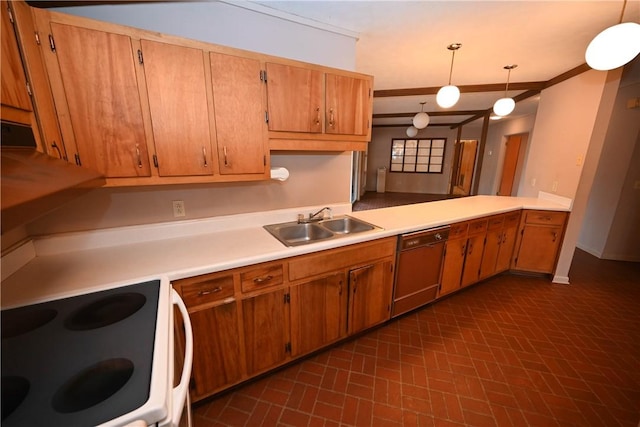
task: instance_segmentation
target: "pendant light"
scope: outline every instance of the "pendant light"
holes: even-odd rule
[[[619,24],[610,27],[601,32],[591,41],[586,50],[585,57],[587,64],[594,69],[604,71],[615,69],[626,64],[635,58],[640,52],[640,24],[633,22],[622,23],[627,0],[624,1],[620,17]]]
[[[412,138],[416,136],[418,132],[418,130],[416,127],[412,126],[411,126],[407,128],[406,133],[408,137]]]
[[[456,104],[460,97],[460,91],[458,87],[454,85],[451,85],[451,80],[454,61],[455,56],[455,52],[461,47],[461,43],[453,43],[446,47],[452,51],[452,57],[450,70],[449,81],[448,85],[441,87],[437,94],[436,99],[438,105],[443,108],[449,108]]]
[[[422,106],[421,111],[414,116],[413,121],[413,126],[417,129],[423,129],[427,127],[429,123],[430,119],[428,114],[427,113],[423,111],[424,105],[427,102],[420,102],[421,106]]]
[[[507,96],[508,87],[510,74],[511,70],[517,67],[517,64],[507,65],[503,68],[508,70],[508,74],[505,91],[505,96],[502,98],[497,100],[494,105],[493,108],[494,113],[499,116],[505,116],[509,114],[514,110],[515,106],[515,101]]]

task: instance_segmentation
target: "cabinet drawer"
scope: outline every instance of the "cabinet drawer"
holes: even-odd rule
[[[468,234],[470,235],[479,234],[485,232],[486,232],[487,228],[488,220],[485,218],[480,220],[470,221],[469,224]]]
[[[487,229],[490,230],[498,230],[502,229],[505,217],[503,216],[505,215],[497,215],[488,218],[488,222]]]
[[[462,222],[464,223],[458,223],[450,225],[449,239],[452,239],[466,236],[469,224],[466,222]]]
[[[258,290],[281,284],[283,283],[283,263],[277,263],[275,264],[262,264],[243,271],[240,274],[240,279],[242,292],[249,292]]]
[[[525,222],[528,224],[534,224],[557,225],[564,225],[567,213],[566,212],[548,211],[527,211],[526,213]]]
[[[507,228],[518,225],[520,220],[520,211],[516,211],[511,213],[505,214],[504,225],[505,228]]]
[[[234,284],[232,275],[226,275],[222,276],[218,275],[213,276],[206,275],[178,281],[174,283],[179,287],[179,291],[185,304],[189,308],[225,299],[234,295]]]

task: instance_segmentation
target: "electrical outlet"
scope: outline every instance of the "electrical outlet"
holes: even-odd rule
[[[583,157],[581,154],[579,157],[578,155],[576,162],[576,166],[581,166],[583,162]]]
[[[184,217],[186,214],[185,208],[184,201],[178,200],[180,201],[173,201],[173,211],[174,217]]]

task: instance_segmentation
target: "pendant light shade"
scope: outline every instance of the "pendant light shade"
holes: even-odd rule
[[[605,71],[617,68],[626,64],[635,58],[640,52],[640,24],[632,22],[625,22],[613,26],[606,29],[600,33],[591,41],[586,50],[585,57],[587,63],[592,69]]]
[[[509,114],[514,110],[515,106],[515,101],[507,96],[510,74],[511,70],[518,66],[514,64],[512,65],[507,65],[503,68],[508,70],[508,75],[505,90],[505,96],[502,98],[496,101],[493,107],[493,111],[496,115],[501,116],[505,116]]]
[[[416,136],[418,132],[418,130],[416,127],[412,126],[411,126],[407,128],[406,132],[407,136],[412,138]]]
[[[504,97],[496,101],[493,107],[494,113],[498,116],[505,116],[509,114],[514,110],[515,106],[515,101],[511,98]]]
[[[455,55],[455,52],[461,47],[461,43],[453,43],[446,47],[452,51],[452,57],[450,69],[449,82],[447,86],[443,86],[438,92],[436,98],[437,104],[442,108],[449,108],[456,104],[460,97],[460,90],[455,86],[451,84],[451,80],[452,74]]]
[[[443,108],[449,108],[456,104],[460,97],[460,91],[457,86],[451,85],[447,85],[440,88],[437,94],[436,99],[438,105]]]
[[[424,105],[427,102],[422,102],[420,103],[422,107],[420,112],[415,115],[413,119],[413,126],[417,129],[423,129],[427,127],[429,123],[430,119],[429,115],[425,112],[423,111]]]

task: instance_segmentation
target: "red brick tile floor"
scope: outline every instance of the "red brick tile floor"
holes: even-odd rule
[[[604,261],[577,249],[570,273],[571,285],[552,284],[548,278],[503,274],[485,281],[351,340],[213,399],[194,405],[194,427],[235,426],[622,426],[638,427],[640,419],[640,263]]]

